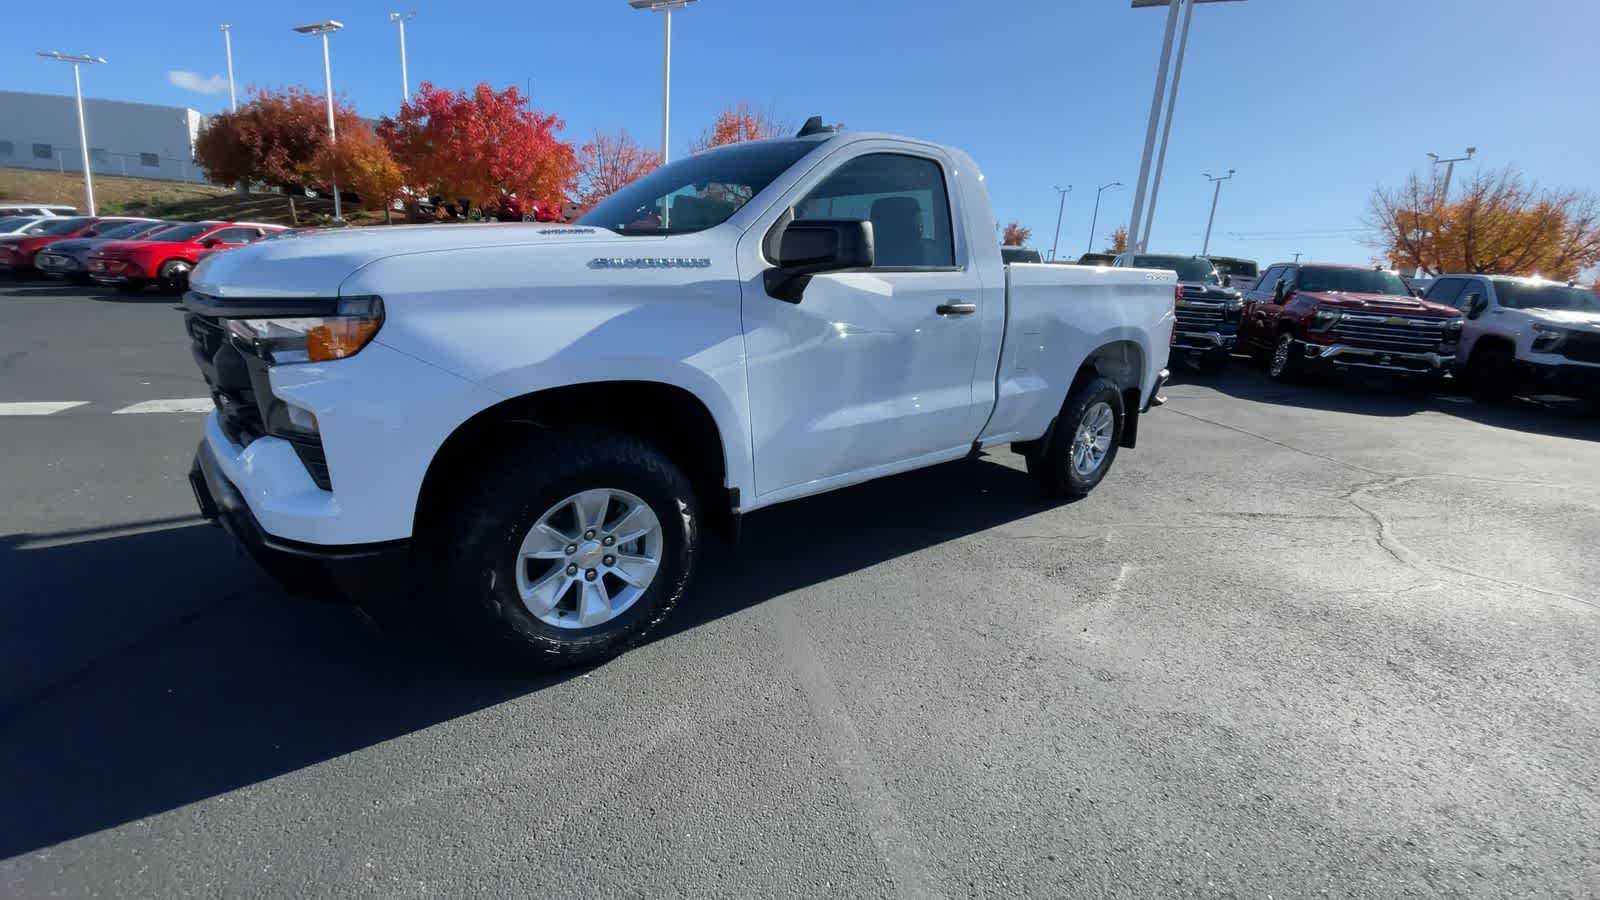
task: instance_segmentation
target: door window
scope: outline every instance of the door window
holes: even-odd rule
[[[1271,294],[1276,283],[1282,277],[1285,270],[1285,266],[1271,266],[1260,278],[1252,292],[1257,293]]]
[[[795,207],[795,219],[841,218],[867,220],[873,225],[876,268],[952,268],[956,266],[947,190],[940,165],[931,159],[900,154],[867,154],[845,163],[826,178]]]
[[[208,237],[225,244],[235,244],[246,243],[255,239],[259,233],[257,229],[245,227],[235,227],[219,230]]]
[[[1466,279],[1456,278],[1443,278],[1434,283],[1425,293],[1424,298],[1429,301],[1455,306],[1459,306],[1458,302],[1461,298],[1467,283]]]

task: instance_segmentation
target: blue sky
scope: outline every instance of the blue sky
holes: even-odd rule
[[[1224,189],[1211,251],[1269,261],[1302,252],[1313,258],[1361,262],[1373,256],[1363,225],[1370,189],[1426,165],[1427,150],[1451,156],[1474,144],[1479,156],[1455,174],[1513,163],[1542,184],[1600,191],[1600,76],[1600,1],[1570,0],[1248,0],[1199,6],[1196,10],[1151,249],[1197,253],[1212,194],[1201,172],[1238,169]],[[1085,250],[1095,185],[1118,180],[1130,186],[1136,177],[1165,12],[1129,9],[1126,0],[805,0],[702,0],[674,19],[673,146],[680,152],[721,107],[744,99],[796,124],[815,113],[858,129],[893,131],[955,144],[978,158],[1000,215],[1034,227],[1034,245],[1048,249],[1056,219],[1055,185],[1073,184],[1060,243],[1062,256]],[[298,0],[245,4],[86,0],[70,8],[42,3],[12,3],[0,42],[0,89],[70,93],[68,70],[32,54],[43,49],[102,54],[112,63],[86,72],[86,95],[220,110],[228,95],[179,89],[168,73],[193,72],[202,87],[225,70],[219,23],[233,22],[236,78],[244,85],[321,84],[319,47],[289,26],[331,16],[347,26],[332,40],[335,89],[367,117],[390,113],[399,102],[398,50],[389,4],[351,0]],[[535,105],[567,120],[566,137],[580,142],[596,128],[626,128],[648,146],[660,139],[660,16],[631,10],[623,0],[532,0],[439,4],[415,0],[420,15],[408,26],[410,77],[448,87],[531,85]],[[1094,245],[1129,216],[1131,189],[1106,192]]]

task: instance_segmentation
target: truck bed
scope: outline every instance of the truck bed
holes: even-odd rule
[[[1062,385],[1070,384],[1085,362],[1098,362],[1101,368],[1130,366],[1131,382],[1140,384],[1138,402],[1142,409],[1157,387],[1158,372],[1165,366],[1172,325],[1177,275],[1167,270],[1065,266],[1042,264],[1013,264],[1006,266],[1007,323],[994,380],[994,411],[979,440],[983,446],[1040,437],[1060,408]]]

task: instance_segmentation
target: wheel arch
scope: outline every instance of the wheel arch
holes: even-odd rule
[[[725,524],[731,516],[733,494],[726,489],[730,464],[728,443],[708,403],[685,387],[661,381],[629,380],[599,380],[544,388],[508,398],[481,410],[458,425],[436,450],[424,474],[414,512],[413,534],[420,534],[439,521],[462,481],[479,472],[486,457],[502,455],[519,442],[539,439],[540,433],[575,426],[591,426],[631,434],[659,448],[685,473],[699,496],[703,513],[712,524]],[[615,416],[617,409],[629,410],[627,416]]]

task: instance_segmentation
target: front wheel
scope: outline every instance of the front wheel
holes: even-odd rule
[[[193,266],[184,260],[169,260],[159,268],[158,279],[163,289],[172,292],[181,292],[187,289],[189,275]]]
[[[655,448],[631,436],[602,430],[551,433],[541,444],[507,460],[466,493],[449,528],[443,529],[447,604],[464,634],[506,661],[537,668],[557,668],[602,660],[638,642],[658,627],[684,594],[698,551],[698,509],[693,490],[682,472]]]
[[[1295,382],[1303,373],[1304,360],[1299,350],[1299,343],[1291,332],[1283,332],[1275,346],[1268,367],[1268,374],[1273,380],[1283,383]]]
[[[1025,457],[1029,474],[1042,489],[1057,496],[1080,497],[1087,495],[1102,481],[1116,457],[1124,425],[1123,395],[1115,383],[1105,378],[1096,378],[1081,384],[1070,393],[1050,437]]]

